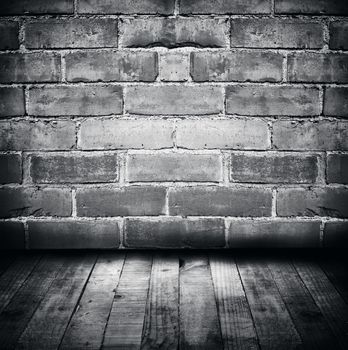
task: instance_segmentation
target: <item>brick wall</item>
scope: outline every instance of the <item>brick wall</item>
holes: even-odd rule
[[[344,0],[155,0],[2,0],[0,4],[0,180],[0,246],[14,248],[147,248],[298,247],[324,247],[341,246],[348,241],[348,21],[348,2]]]

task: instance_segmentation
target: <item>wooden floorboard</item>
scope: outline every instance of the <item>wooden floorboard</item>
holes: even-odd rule
[[[46,294],[50,286],[62,267],[65,260],[64,256],[56,255],[47,255],[43,257],[25,282],[16,293],[11,300],[8,305],[4,308],[0,314],[0,343],[2,349],[13,349],[19,338],[42,300]]]
[[[331,348],[337,348],[336,340],[329,326],[317,305],[315,303],[311,295],[303,283],[292,263],[283,259],[278,259],[270,262],[268,265],[286,307],[290,314],[294,324],[300,335],[305,349],[312,349],[325,350]]]
[[[124,261],[125,254],[121,253],[117,254],[113,253],[104,253],[99,256],[74,315],[71,320],[60,346],[60,349],[98,349],[102,346],[103,337],[115,294],[115,289],[118,284]]]
[[[152,263],[152,255],[144,253],[128,253],[125,262],[117,289],[106,329],[103,346],[106,349],[139,349],[141,345],[142,337],[149,286]]]
[[[289,313],[283,301],[266,263],[262,260],[249,258],[243,258],[237,260],[238,267],[248,302],[250,306],[259,340],[262,349],[303,349],[302,342]]]
[[[19,256],[14,259],[0,277],[0,312],[6,307],[12,298],[26,280],[37,264],[40,259],[40,255],[22,255],[24,256]]]
[[[348,349],[348,288],[347,263],[343,259],[298,256],[260,255],[237,252],[174,252],[119,251],[115,252],[45,253],[29,253],[0,257],[0,349],[67,350],[98,349],[200,349],[204,350],[235,349],[245,350],[284,349]]]
[[[224,349],[229,349],[242,350],[246,349],[253,350],[259,349],[257,337],[249,306],[245,295],[236,264],[233,257],[216,253],[210,255],[210,264],[218,310],[221,328],[222,337],[224,345]]]
[[[90,254],[80,257],[78,256],[70,257],[67,262],[51,284],[46,294],[42,300],[34,315],[31,319],[19,340],[17,347],[19,349],[53,350],[58,348],[67,325],[78,301],[84,286],[94,265],[96,258],[95,254]]]
[[[334,334],[341,349],[348,349],[348,306],[344,301],[338,292],[319,265],[311,261],[301,261],[295,260],[295,266],[299,274],[320,310],[323,315],[326,319],[331,329]]]
[[[180,313],[180,349],[223,349],[223,345],[213,287],[208,258],[205,256],[187,254],[180,257],[180,297],[179,301]]]
[[[145,321],[142,338],[141,349],[161,349],[174,350],[178,349],[179,323],[178,313],[179,297],[178,293],[179,289],[179,261],[178,257],[171,254],[166,254],[156,253],[153,258],[150,286],[145,316]]]

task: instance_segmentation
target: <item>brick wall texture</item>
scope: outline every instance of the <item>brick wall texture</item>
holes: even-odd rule
[[[55,248],[161,248],[332,247],[348,244],[348,0],[54,0],[1,0],[0,7],[0,243],[2,248],[50,249]]]

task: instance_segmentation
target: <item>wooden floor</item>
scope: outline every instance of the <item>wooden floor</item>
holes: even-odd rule
[[[2,254],[0,260],[0,349],[9,349],[144,349],[348,349],[348,284],[347,263],[342,259],[314,256],[305,253],[300,256],[293,252],[279,254],[268,253],[257,257],[255,253],[159,252],[133,252],[86,253],[60,253]]]

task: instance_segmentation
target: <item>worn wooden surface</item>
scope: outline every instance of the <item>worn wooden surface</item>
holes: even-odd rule
[[[295,252],[280,255],[233,252],[129,252],[45,253],[7,254],[0,257],[0,349],[155,349],[245,349],[250,350],[279,349],[348,349],[348,287],[347,260],[343,258],[306,255],[296,256]]]

